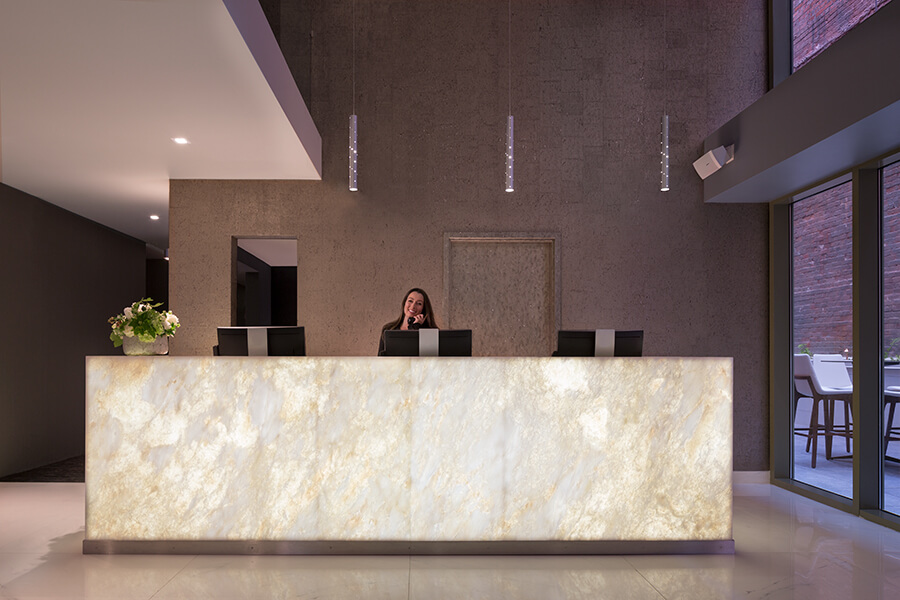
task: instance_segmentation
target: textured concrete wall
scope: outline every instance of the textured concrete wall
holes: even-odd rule
[[[449,237],[444,246],[445,261],[444,278],[444,314],[446,320],[438,325],[450,328],[473,329],[472,356],[548,356],[555,349],[557,333],[556,240],[551,238],[500,238],[462,235]]]
[[[766,0],[683,2],[649,0],[625,3],[515,1],[512,12],[511,93],[507,81],[507,2],[356,2],[356,112],[359,116],[360,193],[347,191],[347,125],[352,110],[351,1],[303,3],[312,28],[310,110],[323,138],[323,182],[172,181],[170,199],[170,304],[184,324],[172,347],[176,354],[210,354],[216,326],[230,323],[232,236],[289,236],[298,238],[298,323],[306,327],[310,355],[373,355],[380,326],[397,314],[405,290],[416,285],[428,291],[439,319],[446,322],[443,241],[446,232],[539,232],[559,235],[560,326],[567,329],[605,327],[644,329],[644,355],[735,357],[735,468],[746,470],[767,469],[767,206],[703,205],[700,180],[691,168],[706,136],[763,94],[765,84]],[[659,122],[664,109],[671,115],[671,192],[659,193]],[[505,130],[508,102],[516,120],[516,192],[503,192]],[[298,23],[295,3],[284,2],[280,22]],[[299,44],[310,32],[281,31],[281,42]],[[503,281],[497,281],[498,300],[485,311],[503,306]]]

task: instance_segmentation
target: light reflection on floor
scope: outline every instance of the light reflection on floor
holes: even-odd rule
[[[451,557],[151,556],[86,556],[81,554],[84,522],[84,485],[79,483],[0,483],[0,598],[119,598],[130,599],[215,598],[318,598],[322,599],[407,598],[427,600],[447,598],[585,599],[608,598],[668,599],[775,598],[857,599],[900,598],[900,534],[764,483],[735,485],[735,555],[699,556]]]

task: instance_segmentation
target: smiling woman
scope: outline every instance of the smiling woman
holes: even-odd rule
[[[439,329],[431,303],[425,291],[419,288],[413,288],[404,295],[400,316],[382,327],[378,352],[379,357],[384,354],[384,331],[391,330],[416,330],[422,328]]]

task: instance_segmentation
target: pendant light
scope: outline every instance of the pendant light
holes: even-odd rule
[[[355,0],[354,1],[352,7],[352,113],[349,119],[349,154],[348,158],[349,162],[349,190],[354,192],[358,190],[358,160],[357,117],[355,109],[355,5]]]
[[[358,181],[357,177],[358,171],[358,158],[357,135],[357,114],[351,114],[349,121],[349,191],[358,191]]]
[[[505,192],[514,192],[514,157],[513,153],[514,139],[514,119],[511,113],[511,0],[509,0],[508,5],[508,114],[507,125],[506,148],[506,165]]]
[[[661,146],[660,191],[664,192],[669,191],[669,118],[668,114],[664,114],[661,121]]]
[[[669,191],[669,116],[667,112],[667,39],[666,34],[667,20],[666,7],[664,1],[663,35],[662,37],[664,46],[663,50],[664,60],[663,59],[664,81],[663,91],[664,97],[664,106],[663,115],[661,121],[660,146],[660,191],[665,192]]]

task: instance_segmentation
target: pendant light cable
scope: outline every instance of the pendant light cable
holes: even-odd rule
[[[349,120],[349,145],[348,143],[349,177],[348,186],[350,191],[358,191],[358,156],[357,133],[357,117],[355,109],[355,57],[356,53],[355,36],[356,24],[355,6],[356,2],[353,0],[352,5],[352,30],[351,34],[352,40],[351,76],[352,84],[352,113]]]
[[[351,75],[352,83],[352,114],[356,114],[355,107],[355,57],[356,53],[355,36],[356,25],[355,10],[355,0],[353,0],[352,7],[352,33],[351,31],[352,43]]]
[[[667,15],[666,0],[664,0],[663,31],[663,37],[664,47],[663,52],[664,62],[664,85],[663,89],[664,97],[664,109],[661,121],[660,140],[660,191],[667,192],[669,190],[669,118],[667,107]]]
[[[514,138],[513,124],[514,125],[513,117],[511,113],[511,0],[508,3],[508,109],[507,132],[506,159],[506,173],[505,192],[514,192],[513,148]]]

